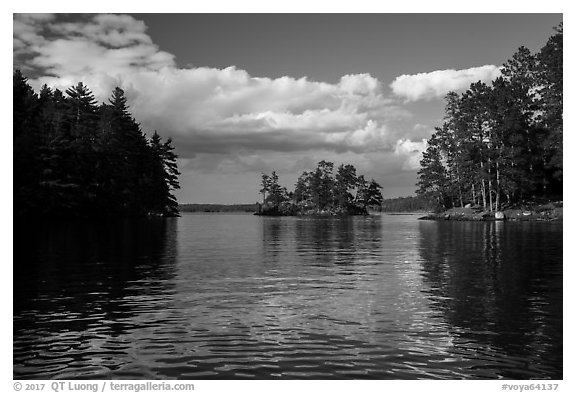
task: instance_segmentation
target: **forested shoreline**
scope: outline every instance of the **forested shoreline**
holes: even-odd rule
[[[254,213],[258,211],[258,203],[253,203],[251,204],[180,204],[178,208],[179,212],[183,213],[187,212],[192,213],[241,213]]]
[[[435,201],[423,196],[410,196],[406,197],[401,197],[384,199],[377,210],[384,213],[417,212],[433,212],[437,207]]]
[[[286,188],[280,185],[278,176],[274,170],[270,175],[263,173],[260,192],[263,197],[262,205],[260,205],[257,214],[264,215],[362,215],[368,214],[368,207],[379,207],[383,199],[380,191],[382,187],[374,180],[367,181],[363,175],[357,175],[355,166],[348,164],[341,164],[334,175],[334,163],[323,160],[318,163],[316,170],[303,172],[296,182],[294,190],[289,192]]]
[[[34,91],[23,74],[17,69],[13,74],[13,98],[14,210],[16,216],[85,217],[133,217],[151,215],[173,216],[178,214],[178,205],[172,191],[179,188],[177,163],[171,139],[163,141],[156,131],[148,140],[128,110],[127,100],[123,90],[118,87],[114,89],[108,103],[97,104],[93,93],[81,82],[63,92],[44,85],[38,94]]]
[[[427,142],[427,148],[421,161],[417,194],[436,201],[439,210],[454,208],[481,207],[484,211],[495,212],[535,199],[561,200],[563,189],[563,106],[563,28],[560,24],[539,53],[533,54],[525,47],[521,47],[501,69],[501,75],[490,85],[481,82],[473,83],[466,92],[459,94],[452,92],[447,95],[444,121]]]
[[[432,212],[435,206],[433,202],[422,197],[418,196],[412,196],[410,197],[402,197],[383,199],[380,206],[371,206],[374,210],[385,213],[413,213]],[[262,203],[257,203],[248,204],[180,204],[178,208],[179,212],[184,213],[248,213],[253,213],[258,212],[259,206],[261,210]]]

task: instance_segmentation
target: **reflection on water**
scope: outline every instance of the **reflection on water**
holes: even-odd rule
[[[14,262],[14,376],[24,378],[57,376],[61,378],[98,377],[123,366],[120,356],[132,346],[124,337],[126,333],[140,328],[137,313],[155,310],[170,297],[170,279],[174,273],[176,242],[176,220],[125,221],[110,223],[85,223],[79,222],[51,223],[33,222],[21,223],[15,229]]]
[[[125,221],[113,223],[21,223],[15,229],[14,296],[14,378],[146,378],[150,379],[239,378],[364,378],[387,379],[438,378],[562,378],[562,226],[545,223],[508,223],[420,222],[413,216],[379,216],[326,219],[187,214],[178,219]]]
[[[520,379],[542,373],[559,377],[562,363],[562,229],[557,224],[541,223],[513,223],[495,222],[479,224],[472,222],[419,222],[421,238],[420,252],[422,257],[423,279],[428,288],[423,291],[431,301],[431,309],[441,310],[455,338],[462,342],[481,346],[483,351],[502,353],[524,365],[521,369],[507,370],[507,376]]]

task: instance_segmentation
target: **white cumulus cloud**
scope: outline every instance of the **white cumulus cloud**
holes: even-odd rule
[[[132,113],[146,131],[158,130],[162,135],[173,137],[181,158],[192,157],[201,153],[223,154],[232,152],[275,151],[305,151],[320,149],[336,152],[393,151],[397,138],[387,124],[390,119],[407,116],[407,112],[383,94],[380,81],[369,74],[344,75],[336,84],[286,76],[278,78],[257,77],[233,66],[222,69],[206,67],[179,68],[173,55],[159,49],[147,34],[145,24],[127,15],[83,15],[75,19],[60,15],[32,15],[14,14],[14,64],[37,75],[29,80],[37,90],[43,84],[64,90],[82,80],[101,101],[106,101],[114,87],[119,86],[125,90]]]
[[[390,87],[397,96],[404,97],[409,101],[426,100],[444,97],[449,91],[461,91],[466,89],[473,83],[480,81],[488,83],[497,78],[500,74],[500,68],[494,65],[485,65],[483,66],[459,70],[450,69],[446,70],[439,70],[426,73],[420,73],[413,75],[403,75],[399,76],[391,83]]]
[[[426,140],[417,141],[413,141],[409,139],[401,139],[396,142],[394,150],[395,155],[402,157],[403,161],[402,168],[404,170],[415,170],[420,168],[420,161],[422,157],[422,153],[426,150],[427,144]]]

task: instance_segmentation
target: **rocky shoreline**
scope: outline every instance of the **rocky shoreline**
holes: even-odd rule
[[[418,219],[425,220],[441,220],[464,221],[503,221],[507,220],[512,221],[561,221],[563,218],[563,205],[562,201],[540,204],[528,203],[507,207],[495,212],[485,211],[480,207],[453,208],[443,212],[429,214]]]

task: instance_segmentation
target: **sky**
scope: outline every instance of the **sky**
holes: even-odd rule
[[[125,90],[131,112],[148,136],[156,130],[164,138],[172,137],[179,159],[181,189],[176,192],[179,203],[252,203],[262,198],[258,193],[261,173],[276,170],[282,184],[290,190],[301,172],[313,169],[319,160],[353,164],[358,172],[381,183],[384,198],[413,195],[422,151],[435,127],[442,123],[445,94],[449,91],[461,92],[478,79],[488,83],[499,75],[499,69],[521,45],[537,53],[562,19],[562,14],[370,14],[13,14],[13,65],[24,73],[37,91],[43,83],[64,90],[82,80],[101,102],[106,100],[116,85]]]

